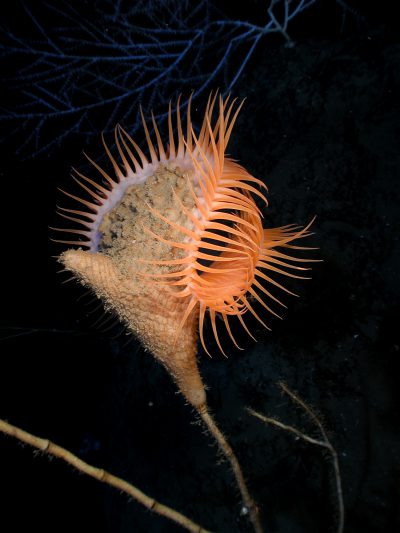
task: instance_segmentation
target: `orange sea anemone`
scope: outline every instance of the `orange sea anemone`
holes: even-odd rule
[[[243,317],[248,311],[267,327],[253,306],[255,301],[278,317],[269,302],[284,306],[268,286],[293,294],[269,274],[273,273],[294,278],[304,277],[295,272],[309,270],[300,265],[307,260],[290,256],[284,250],[307,248],[293,245],[292,241],[309,235],[309,226],[302,228],[292,225],[271,229],[263,229],[261,212],[256,203],[256,197],[266,204],[266,186],[225,153],[236,120],[242,105],[215,94],[209,98],[201,128],[197,135],[193,130],[189,100],[186,116],[186,134],[183,130],[179,99],[176,110],[175,134],[172,109],[170,104],[168,117],[169,139],[164,145],[153,115],[152,120],[156,143],[152,140],[142,112],[143,127],[148,147],[149,158],[131,137],[118,125],[115,131],[115,141],[120,160],[116,160],[103,140],[104,146],[114,170],[114,177],[90,159],[102,178],[97,182],[77,172],[74,178],[89,196],[78,197],[67,192],[65,194],[84,206],[84,210],[60,208],[60,214],[85,228],[63,230],[82,236],[86,240],[64,240],[59,242],[85,247],[92,253],[101,253],[115,257],[121,269],[144,286],[151,284],[163,287],[177,301],[180,317],[175,329],[175,341],[179,341],[180,334],[188,319],[195,316],[202,345],[208,354],[203,332],[205,315],[208,311],[216,342],[223,353],[217,330],[217,316],[221,316],[231,340],[237,347],[228,319],[236,316],[248,335],[252,335]]]

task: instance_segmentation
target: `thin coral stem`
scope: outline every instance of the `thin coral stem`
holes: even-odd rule
[[[256,533],[263,533],[263,529],[261,524],[258,507],[250,494],[238,460],[233,450],[223,434],[218,427],[205,405],[197,410],[203,422],[217,442],[222,452],[229,462],[233,471],[238,486],[241,494],[244,505],[248,511],[251,522]]]
[[[322,438],[318,439],[310,436],[296,428],[283,423],[275,418],[268,417],[247,407],[248,412],[265,423],[274,425],[274,426],[284,430],[307,442],[321,447],[327,449],[331,456],[334,472],[338,506],[338,522],[336,530],[337,533],[343,533],[345,512],[344,508],[343,493],[338,456],[336,451],[329,439],[327,433],[318,417],[311,407],[295,393],[285,384],[280,381],[279,385],[284,393],[288,395],[294,403],[298,404],[308,415],[318,428]]]
[[[113,475],[106,471],[88,464],[76,456],[66,449],[46,439],[41,438],[31,434],[18,427],[0,419],[0,432],[13,437],[43,452],[59,458],[68,463],[81,472],[86,474],[91,477],[116,488],[133,498],[145,507],[150,510],[173,521],[192,533],[211,533],[182,514],[175,510],[155,500],[141,491],[133,485],[122,479]]]

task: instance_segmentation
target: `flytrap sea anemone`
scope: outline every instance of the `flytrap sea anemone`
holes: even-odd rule
[[[201,128],[197,134],[193,131],[189,99],[184,133],[178,100],[175,122],[170,104],[168,119],[169,136],[167,146],[163,142],[156,123],[152,116],[155,143],[151,138],[147,124],[142,114],[144,132],[148,147],[147,156],[132,138],[118,125],[115,131],[115,142],[119,157],[118,162],[102,139],[114,171],[112,176],[91,160],[101,178],[96,181],[77,172],[74,178],[86,192],[84,198],[65,193],[84,207],[75,209],[60,208],[61,215],[82,227],[63,230],[80,236],[79,240],[64,240],[60,242],[88,249],[71,249],[60,255],[60,262],[86,286],[90,287],[109,309],[113,310],[128,327],[167,369],[188,401],[196,408],[229,458],[256,530],[261,531],[254,503],[250,498],[235,456],[208,413],[204,388],[196,362],[196,344],[199,335],[204,349],[208,353],[204,333],[205,318],[208,313],[218,348],[224,353],[218,334],[217,317],[221,320],[234,344],[239,347],[231,328],[231,319],[236,318],[247,333],[253,336],[245,321],[246,314],[252,314],[267,328],[254,306],[255,301],[275,315],[270,303],[283,305],[269,288],[291,292],[270,275],[301,277],[297,271],[308,270],[301,265],[306,259],[293,257],[285,252],[305,248],[291,243],[309,235],[309,226],[302,228],[292,225],[271,229],[263,229],[261,212],[254,198],[266,202],[266,186],[225,153],[236,120],[242,105],[216,95],[209,98]]]

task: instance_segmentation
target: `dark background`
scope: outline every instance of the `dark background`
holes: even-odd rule
[[[244,352],[232,350],[227,360],[216,353],[211,360],[201,352],[199,361],[213,414],[237,453],[252,493],[262,509],[267,532],[285,533],[336,531],[336,502],[330,458],[319,449],[251,418],[244,410],[247,405],[316,436],[314,427],[276,386],[282,379],[319,413],[339,455],[346,511],[345,532],[396,532],[400,526],[399,365],[399,174],[399,33],[391,3],[347,3],[351,8],[343,25],[341,3],[320,2],[293,22],[290,33],[295,45],[288,48],[278,36],[261,41],[234,88],[234,96],[247,97],[228,151],[269,187],[270,204],[264,220],[270,227],[293,222],[304,224],[317,214],[311,244],[320,248],[312,254],[324,262],[314,265],[312,281],[289,284],[302,298],[284,298],[288,308],[283,321],[270,319],[271,333],[254,324],[258,344],[243,336]],[[57,148],[28,158],[18,152],[25,126],[2,121],[2,314],[0,354],[0,416],[33,433],[53,440],[93,464],[125,478],[150,495],[173,507],[215,532],[250,531],[240,512],[240,501],[226,464],[219,464],[217,451],[165,372],[130,336],[90,325],[99,317],[74,283],[63,284],[53,257],[62,249],[49,241],[56,203],[62,198],[55,188],[69,182],[70,167],[84,165],[80,147],[86,143],[93,154],[102,155],[98,139],[84,141],[75,133]],[[1,530],[5,532],[75,530],[105,532],[176,532],[179,527],[150,513],[114,490],[75,472],[71,467],[0,436]],[[243,8],[224,8],[227,17],[259,22],[265,2],[249,2]],[[4,13],[4,22],[17,32],[21,14],[17,2]],[[13,107],[12,83],[3,82],[2,109]],[[2,69],[12,73],[11,59],[5,57]],[[18,125],[22,131],[10,139],[9,132]]]

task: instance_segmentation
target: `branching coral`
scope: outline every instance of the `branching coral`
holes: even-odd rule
[[[156,2],[114,2],[103,0],[86,7],[80,2],[44,2],[30,9],[24,4],[24,16],[18,15],[18,27],[5,16],[1,29],[0,51],[3,59],[3,84],[10,90],[9,107],[3,108],[0,119],[8,124],[8,136],[23,131],[23,140],[19,142],[21,155],[30,156],[58,145],[73,134],[96,135],[98,131],[111,131],[117,122],[123,121],[133,134],[140,126],[139,104],[154,110],[157,121],[165,117],[167,100],[175,93],[196,88],[196,97],[203,97],[213,88],[222,85],[227,94],[237,81],[261,39],[273,33],[278,33],[289,39],[287,32],[290,22],[317,0],[275,0],[265,7],[265,19],[260,25],[241,20],[230,19],[209,0],[197,2],[178,2],[167,0]]]

